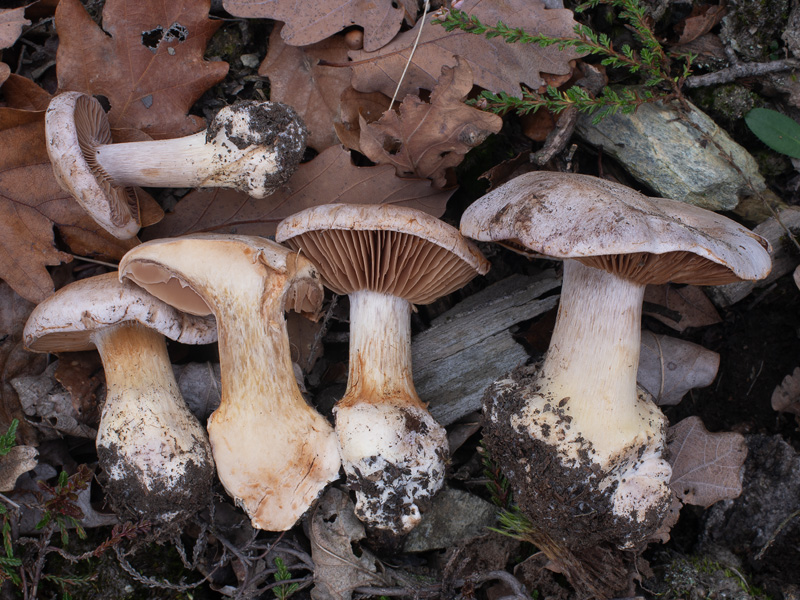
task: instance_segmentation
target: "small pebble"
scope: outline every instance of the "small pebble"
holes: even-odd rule
[[[241,63],[246,67],[251,68],[257,68],[260,63],[258,55],[254,54],[244,54],[240,56]]]

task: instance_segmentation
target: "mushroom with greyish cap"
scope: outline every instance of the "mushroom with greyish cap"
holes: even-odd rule
[[[168,356],[164,336],[183,343],[196,344],[212,343],[217,339],[213,319],[185,315],[130,283],[120,284],[117,273],[113,272],[71,283],[50,296],[33,310],[24,328],[24,340],[27,348],[37,352],[65,352],[98,349],[104,368],[107,390],[96,441],[99,463],[107,478],[105,489],[116,510],[159,521],[179,521],[196,513],[210,502],[214,471],[210,445],[205,430],[191,413],[181,397]]]
[[[416,392],[412,381],[410,315],[413,304],[427,304],[467,284],[474,276],[488,272],[489,264],[472,243],[464,239],[456,229],[422,211],[389,205],[354,205],[338,204],[313,207],[286,218],[277,226],[276,239],[302,252],[318,266],[326,285],[336,293],[350,295],[350,338],[348,388],[334,409],[342,460],[350,485],[356,492],[356,514],[371,527],[395,534],[407,533],[421,518],[420,509],[442,485],[448,451],[445,429],[434,420]]]
[[[129,251],[120,262],[120,277],[127,278],[179,309],[197,315],[215,314],[217,320],[222,390],[220,407],[209,418],[208,430],[219,478],[227,491],[246,512],[255,527],[275,531],[291,529],[328,483],[338,477],[340,460],[332,426],[303,399],[294,376],[284,310],[315,314],[323,298],[323,289],[315,268],[307,259],[270,240],[252,236],[206,234],[150,241]]]
[[[45,117],[47,148],[56,179],[102,227],[121,240],[136,236],[140,226],[137,202],[130,187],[220,187],[235,188],[257,198],[267,197],[294,173],[304,152],[307,134],[305,126],[293,109],[286,105],[274,102],[240,102],[219,111],[206,131],[175,139],[112,144],[108,120],[100,103],[92,97],[78,92],[66,92],[55,96],[48,106]]]
[[[612,547],[636,549],[658,530],[671,502],[670,467],[665,458],[665,418],[646,393],[637,393],[636,377],[639,357],[641,312],[645,285],[670,282],[709,285],[765,278],[771,267],[767,241],[733,221],[715,213],[675,200],[650,198],[624,186],[590,176],[549,172],[532,172],[516,178],[483,196],[464,212],[460,229],[465,236],[565,260],[560,308],[550,345],[542,366],[515,371],[491,385],[484,397],[484,434],[491,454],[511,481],[517,503],[549,539],[541,544],[570,549],[595,548],[606,542]],[[610,592],[596,576],[588,590],[601,598]]]

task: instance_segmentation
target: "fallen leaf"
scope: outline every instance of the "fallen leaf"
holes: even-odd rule
[[[101,360],[97,351],[85,351],[83,352],[68,352],[60,353],[54,377],[59,384],[69,393],[74,410],[82,423],[94,427],[99,423],[99,406],[102,402],[100,396],[104,382],[103,369]]]
[[[3,86],[6,81],[11,73],[10,68],[7,64],[0,62],[0,86]]]
[[[54,248],[53,225],[57,226],[64,240],[76,254],[108,259],[118,259],[129,249],[138,243],[136,239],[124,241],[114,238],[93,221],[68,193],[61,190],[53,174],[45,147],[44,113],[0,108],[0,277],[10,284],[19,295],[33,302],[39,302],[52,293],[54,284],[46,267],[71,261],[71,255]]]
[[[463,104],[473,85],[472,70],[468,63],[457,57],[457,67],[442,67],[440,79],[431,94],[429,103],[413,95],[406,96],[398,111],[389,110],[377,122],[369,123],[362,117],[360,121],[360,149],[374,163],[394,165],[398,177],[413,177],[421,179],[431,179],[436,187],[444,187],[446,183],[446,169],[459,165],[467,152],[481,143],[492,133],[500,132],[503,122],[501,117]]]
[[[555,46],[543,48],[533,44],[510,44],[499,38],[488,39],[484,36],[458,30],[449,33],[442,27],[431,22],[440,15],[435,13],[419,21],[414,28],[398,35],[391,43],[376,51],[352,51],[348,54],[354,61],[348,65],[353,69],[353,87],[364,92],[378,91],[392,97],[407,63],[408,67],[397,95],[403,97],[420,89],[432,90],[443,66],[455,66],[457,54],[472,66],[475,85],[495,92],[503,91],[516,96],[522,95],[521,83],[536,90],[545,83],[541,73],[560,75],[571,73],[570,62],[581,55],[570,49],[560,50]],[[511,27],[519,27],[530,33],[540,33],[554,37],[575,37],[573,14],[569,9],[546,9],[542,0],[513,0],[509,2],[496,2],[489,0],[465,0],[459,8],[477,17],[483,22],[493,25],[500,21]],[[423,28],[419,42],[409,63],[409,57],[421,27]]]
[[[21,34],[23,27],[32,23],[24,17],[26,6],[21,7],[12,9],[0,9],[0,49],[11,47],[16,41]]]
[[[648,285],[645,292],[643,313],[656,319],[677,331],[681,332],[690,327],[702,327],[716,324],[722,321],[714,305],[699,287],[690,285],[680,286],[666,285]]]
[[[312,600],[350,600],[353,590],[358,587],[371,585],[382,586],[391,585],[391,579],[378,570],[379,561],[368,549],[359,547],[358,542],[366,537],[364,526],[355,516],[353,504],[348,495],[336,488],[329,488],[325,493],[314,510],[311,519],[309,536],[314,567],[314,580],[315,586],[311,592]],[[354,549],[360,550],[358,557],[354,552]]]
[[[397,178],[390,164],[371,167],[357,167],[352,164],[349,152],[337,145],[326,150],[309,162],[302,164],[288,182],[267,198],[259,200],[237,191],[216,189],[195,190],[186,195],[160,223],[143,231],[144,239],[176,236],[196,232],[224,232],[265,236],[273,235],[278,223],[286,217],[308,207],[336,202],[362,204],[383,203],[414,207],[438,217],[443,214],[446,202],[454,190],[438,190],[432,187],[429,181]]]
[[[670,47],[673,53],[687,54],[691,53],[697,56],[699,61],[706,63],[712,63],[715,61],[727,61],[727,56],[725,50],[725,45],[718,35],[707,33],[688,43]]]
[[[307,145],[320,152],[338,142],[333,123],[339,112],[339,99],[344,91],[350,87],[350,69],[319,66],[320,60],[332,62],[342,62],[347,60],[347,48],[343,36],[335,36],[310,46],[300,47],[288,45],[281,40],[280,33],[282,28],[278,26],[273,31],[270,37],[267,56],[260,66],[258,74],[270,78],[270,99],[291,105],[303,119],[309,131]]]
[[[691,389],[708,386],[715,380],[720,360],[719,354],[694,343],[664,335],[657,335],[649,331],[643,330],[642,335],[639,366],[636,382],[653,395],[655,402],[660,406],[678,404],[685,394]]]
[[[526,114],[520,117],[520,121],[523,134],[534,141],[543,142],[554,128],[557,121],[557,115],[545,109],[541,109],[534,112]]]
[[[720,500],[737,498],[741,492],[744,463],[747,453],[747,448],[743,435],[731,432],[709,433],[698,416],[690,416],[668,429],[668,445],[672,470],[670,486],[682,502],[707,507]]]
[[[339,102],[339,119],[333,123],[338,138],[345,147],[361,152],[360,143],[360,121],[362,117],[367,123],[371,123],[379,119],[389,108],[391,101],[389,97],[379,92],[365,93],[359,92],[353,88],[348,88],[341,94]]]
[[[34,447],[25,445],[15,446],[4,456],[0,457],[0,492],[5,492],[13,490],[19,476],[35,468],[37,464],[38,451]]]
[[[791,374],[786,376],[780,384],[775,389],[771,397],[771,405],[773,409],[777,411],[791,413],[800,416],[800,367],[796,367]]]
[[[295,46],[304,46],[314,44],[339,32],[346,28],[357,25],[364,28],[364,48],[368,50],[376,50],[391,41],[399,30],[404,16],[404,9],[392,0],[319,0],[299,3],[294,0],[223,0],[223,7],[231,14],[238,17],[274,19],[285,23],[282,29],[281,36],[286,43]]]
[[[35,111],[45,111],[52,97],[49,93],[28,78],[15,74],[11,74],[3,85],[2,92],[8,107],[22,110]]]
[[[54,20],[60,37],[57,58],[59,91],[77,91],[106,97],[111,106],[108,116],[111,127],[141,129],[156,139],[177,137],[193,133],[204,127],[204,120],[187,113],[204,92],[224,78],[228,70],[228,63],[204,61],[203,56],[207,42],[223,21],[208,19],[210,0],[107,0],[102,15],[103,29],[93,22],[79,0],[60,0]]]
[[[691,15],[687,17],[675,27],[677,31],[683,29],[676,44],[686,44],[695,40],[701,36],[710,32],[710,30],[720,22],[727,12],[727,8],[723,5],[711,5],[706,4],[698,6],[694,6]]]

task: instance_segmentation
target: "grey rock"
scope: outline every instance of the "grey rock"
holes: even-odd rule
[[[658,102],[642,104],[634,114],[616,113],[593,125],[591,115],[582,115],[575,129],[578,135],[622,163],[628,172],[661,196],[687,202],[711,210],[732,210],[745,197],[769,192],[755,160],[744,148],[737,143],[707,115],[691,104],[687,122],[675,106]],[[715,144],[719,145],[733,160],[735,167],[722,157]]]
[[[432,505],[416,528],[409,533],[402,549],[406,552],[422,552],[455,546],[473,537],[486,533],[486,528],[495,525],[497,510],[495,506],[473,494],[445,486],[434,498]]]

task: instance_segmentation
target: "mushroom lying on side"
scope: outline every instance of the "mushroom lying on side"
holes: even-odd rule
[[[370,526],[396,534],[407,533],[421,518],[420,509],[442,485],[448,451],[445,430],[434,420],[417,394],[412,381],[410,315],[413,304],[426,304],[460,288],[478,274],[487,273],[489,264],[476,248],[448,224],[418,210],[388,205],[353,205],[339,204],[314,207],[298,213],[279,223],[275,238],[302,252],[318,266],[326,285],[336,293],[350,295],[350,341],[348,388],[334,409],[342,461],[351,487],[356,493],[356,514]]]
[[[137,203],[130,187],[222,187],[235,188],[257,198],[267,197],[293,174],[305,150],[306,127],[291,107],[275,102],[241,102],[224,108],[217,114],[207,130],[183,138],[142,142],[112,143],[108,120],[100,103],[92,97],[78,92],[65,92],[54,97],[46,111],[45,122],[48,154],[57,180],[101,226],[120,239],[127,239],[136,235],[140,227]]]
[[[164,521],[177,521],[192,515],[210,503],[214,471],[209,443],[204,429],[187,408],[179,392],[168,356],[164,336],[183,343],[206,344],[217,340],[213,319],[185,315],[129,283],[121,284],[116,272],[70,283],[38,305],[31,314],[24,329],[25,346],[36,352],[56,352],[98,350],[105,370],[107,394],[98,429],[97,444],[99,463],[107,479],[106,491],[117,512],[131,512],[134,516]]]
[[[669,485],[671,470],[665,458],[665,418],[646,394],[637,393],[636,377],[639,357],[641,312],[645,284],[671,282],[710,285],[764,278],[771,268],[767,241],[725,217],[678,201],[647,197],[627,187],[589,176],[536,171],[519,177],[479,198],[463,215],[461,229],[466,236],[566,260],[559,312],[548,351],[542,366],[517,371],[491,385],[484,397],[485,420],[484,432],[491,454],[511,481],[516,501],[547,540],[541,543],[564,564],[564,550],[596,549],[605,543],[628,549],[638,548],[659,528],[672,500]],[[588,591],[602,597],[612,592],[596,580]]]
[[[324,295],[317,272],[307,259],[265,238],[234,235],[197,235],[180,238],[156,240],[137,246],[125,255],[120,264],[120,277],[129,279],[171,305],[194,315],[215,314],[218,328],[222,395],[220,407],[209,418],[208,429],[218,475],[226,490],[249,515],[255,527],[277,532],[291,528],[330,481],[338,477],[340,461],[332,426],[303,400],[293,373],[284,310],[315,313]]]

